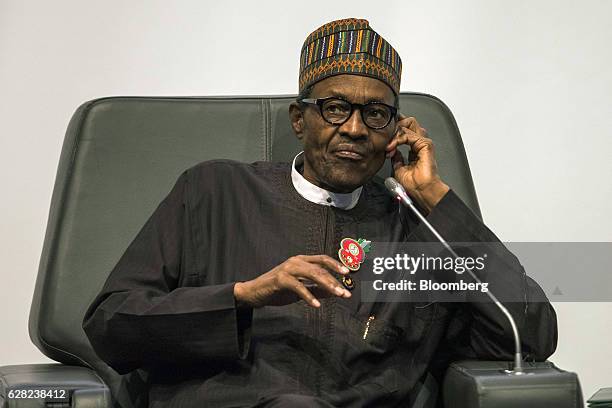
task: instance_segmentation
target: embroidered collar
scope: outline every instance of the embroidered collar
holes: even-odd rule
[[[346,210],[354,208],[357,204],[363,187],[359,187],[350,193],[336,193],[328,191],[313,184],[306,180],[297,168],[303,166],[303,152],[299,152],[295,157],[292,164],[291,173],[292,184],[296,190],[302,197],[311,202],[322,205],[332,206]]]

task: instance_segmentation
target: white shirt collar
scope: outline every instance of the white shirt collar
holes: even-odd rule
[[[350,193],[336,193],[328,191],[311,183],[302,176],[296,168],[296,164],[303,164],[303,152],[299,152],[295,157],[292,164],[291,173],[292,182],[295,189],[302,197],[311,202],[317,204],[337,207],[345,210],[349,210],[355,207],[359,199],[363,187],[361,186]]]

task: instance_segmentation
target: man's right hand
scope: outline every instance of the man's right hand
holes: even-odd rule
[[[296,302],[302,299],[312,306],[318,308],[321,304],[314,294],[320,297],[327,297],[334,296],[348,298],[352,296],[329,271],[334,271],[344,275],[348,274],[349,270],[339,262],[326,255],[298,255],[288,259],[280,265],[252,280],[244,282],[237,282],[234,287],[234,296],[239,308],[244,307],[256,308],[269,305],[280,306]],[[308,288],[304,283],[309,282]]]

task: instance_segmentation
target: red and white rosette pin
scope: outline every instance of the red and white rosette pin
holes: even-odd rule
[[[365,259],[365,254],[369,251],[370,241],[361,238],[361,239],[356,240],[352,238],[343,238],[340,244],[340,248],[338,252],[339,260],[350,270],[354,272],[358,270]]]

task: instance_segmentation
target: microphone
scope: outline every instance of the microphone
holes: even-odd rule
[[[456,259],[460,257],[451,247],[447,242],[428,221],[415,206],[413,202],[402,185],[394,177],[389,177],[384,182],[385,186],[392,195],[405,206],[409,208],[420,219],[442,244]],[[514,366],[512,370],[506,370],[507,374],[520,375],[525,374],[522,364],[522,354],[520,338],[517,326],[513,317],[503,304],[502,304],[490,290],[486,292],[492,301],[501,311],[507,317],[513,332],[515,344]],[[483,283],[474,273],[471,269],[466,267],[468,274],[478,283]]]

